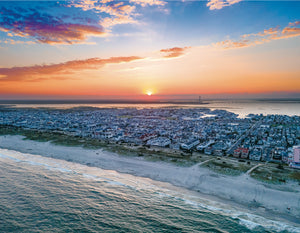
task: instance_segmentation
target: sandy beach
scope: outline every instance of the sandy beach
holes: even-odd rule
[[[207,195],[211,195],[221,199],[226,200],[247,206],[252,209],[259,209],[259,211],[265,211],[283,216],[287,216],[299,222],[300,210],[300,185],[295,182],[290,182],[280,185],[267,184],[253,179],[246,174],[239,176],[227,176],[215,173],[205,168],[196,165],[189,167],[182,167],[164,162],[153,162],[147,161],[140,157],[121,156],[117,154],[105,151],[101,149],[96,150],[86,149],[79,147],[70,147],[55,145],[48,142],[40,142],[28,140],[23,140],[24,136],[11,136],[0,136],[0,148],[49,157],[101,168],[143,177],[150,178],[157,181],[167,182],[177,186],[186,188]]]

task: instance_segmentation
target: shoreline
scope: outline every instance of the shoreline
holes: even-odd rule
[[[194,166],[199,165],[220,174],[234,176],[238,176],[247,173],[254,179],[269,184],[283,184],[289,182],[298,182],[300,186],[300,171],[296,169],[291,168],[286,165],[280,166],[275,163],[262,162],[245,159],[234,158],[230,156],[221,156],[207,155],[203,153],[194,151],[190,153],[182,150],[152,146],[139,145],[135,145],[131,143],[117,143],[113,141],[102,140],[86,137],[79,137],[59,131],[50,132],[48,131],[30,130],[19,127],[7,126],[0,126],[0,135],[20,135],[25,137],[24,140],[31,140],[41,142],[50,142],[57,146],[77,147],[81,147],[85,149],[100,149],[128,157],[141,157],[148,161],[157,162],[165,162],[173,164],[177,166]]]
[[[246,174],[235,176],[228,176],[214,172],[197,164],[193,166],[177,166],[173,164],[161,161],[154,162],[145,160],[143,157],[123,156],[116,153],[105,151],[102,149],[87,149],[80,147],[76,147],[55,145],[50,142],[40,142],[29,140],[22,140],[26,137],[15,135],[8,135],[4,136],[0,136],[0,148],[38,155],[77,163],[107,170],[111,170],[136,176],[149,178],[155,181],[166,182],[178,187],[182,187],[213,198],[213,197],[243,206],[252,211],[281,217],[299,225],[300,217],[300,187],[297,183],[289,182],[281,185],[267,184],[253,179]]]

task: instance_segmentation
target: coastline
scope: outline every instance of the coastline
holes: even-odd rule
[[[176,186],[181,187],[223,200],[241,205],[255,212],[268,213],[282,217],[285,217],[295,223],[299,223],[300,209],[300,186],[294,182],[279,185],[267,184],[253,179],[246,174],[238,176],[228,176],[216,173],[204,167],[201,167],[197,164],[193,166],[177,166],[170,163],[159,161],[154,162],[145,160],[143,157],[134,157],[122,156],[112,152],[103,151],[102,149],[87,149],[80,147],[71,147],[56,145],[49,142],[40,142],[28,140],[22,140],[26,137],[15,135],[8,135],[4,136],[0,136],[0,148],[38,155],[67,161],[108,170],[114,170],[118,172],[149,178],[156,181],[166,182]]]
[[[48,131],[30,130],[12,126],[0,126],[0,135],[20,135],[25,137],[24,140],[31,140],[41,142],[50,142],[55,145],[71,147],[81,147],[85,149],[100,149],[110,152],[129,157],[142,157],[146,160],[157,162],[165,162],[174,164],[178,166],[194,166],[198,165],[209,169],[219,174],[234,176],[238,176],[247,173],[254,179],[269,184],[283,184],[289,182],[298,182],[300,185],[300,171],[289,167],[287,165],[279,166],[275,163],[262,162],[251,160],[247,160],[224,156],[207,155],[203,153],[194,151],[189,153],[185,151],[176,149],[141,145],[135,145],[131,143],[117,143],[113,141],[95,139],[87,137],[79,137],[59,131],[50,132]]]

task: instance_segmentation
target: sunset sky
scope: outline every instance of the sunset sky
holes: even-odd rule
[[[300,90],[300,1],[259,1],[225,0],[194,1],[190,0],[179,1],[145,0],[113,1],[109,0],[85,0],[81,1],[0,1],[0,99],[71,98],[106,98],[144,96],[151,92],[153,96],[174,96],[235,94],[240,95],[260,95],[267,92],[280,97],[282,93],[299,96]]]

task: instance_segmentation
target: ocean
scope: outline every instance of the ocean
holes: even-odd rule
[[[88,166],[56,159],[4,149],[0,149],[0,232],[300,232],[299,228],[281,221],[271,220],[265,217],[250,214],[245,210],[237,209],[230,205],[207,199],[185,189],[149,179]]]
[[[81,103],[64,103],[63,101],[56,103],[55,100],[53,104],[51,101],[39,101],[33,103],[29,101],[21,101],[21,103],[16,102],[4,101],[0,101],[0,107],[3,106],[8,105],[12,107],[25,108],[53,108],[64,109],[78,107],[85,107],[108,108],[138,108],[136,109],[148,108],[208,108],[212,110],[219,109],[226,110],[234,113],[239,115],[239,117],[243,118],[250,114],[264,114],[262,115],[275,114],[293,116],[295,115],[300,116],[300,99],[293,100],[285,99],[279,100],[275,100],[269,99],[267,100],[204,100],[202,104],[169,104],[165,103],[161,104],[157,103],[151,104],[129,104],[123,103],[119,104],[115,103],[109,103],[105,104],[101,103],[85,103],[84,101]]]

